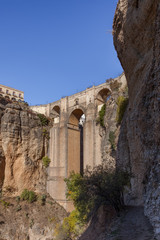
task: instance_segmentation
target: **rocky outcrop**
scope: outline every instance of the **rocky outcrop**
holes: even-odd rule
[[[1,104],[0,109],[1,126],[0,139],[0,162],[1,168],[0,181],[1,187],[3,184],[3,194],[11,196],[12,195],[16,195],[21,193],[24,188],[28,189],[33,190],[37,192],[45,192],[46,178],[46,171],[42,164],[42,158],[47,152],[47,140],[44,135],[42,126],[39,117],[32,111],[28,107],[23,104],[13,103],[9,103],[7,104]]]
[[[154,227],[156,235],[160,238],[160,180],[159,176],[160,170],[160,110],[160,38],[160,4],[158,0],[149,1],[151,0],[119,0],[114,18],[113,29],[114,42],[119,58],[124,69],[127,80],[129,92],[129,104],[127,112],[121,126],[121,129],[118,146],[118,151],[117,166],[130,170],[132,174],[131,185],[131,190],[126,197],[127,204],[144,205],[145,209],[145,213],[149,218]]]
[[[60,224],[63,219],[67,214],[63,207],[58,204],[52,199],[48,196],[44,205],[43,206],[39,200],[35,202],[31,203],[24,201],[17,200],[16,198],[6,198],[0,201],[0,239],[3,240],[52,240],[57,224]]]
[[[116,162],[116,149],[119,133],[119,127],[116,122],[117,106],[117,100],[119,96],[123,96],[128,97],[128,93],[126,79],[124,73],[121,76],[115,79],[112,79],[110,84],[111,90],[111,94],[107,101],[106,102],[106,107],[104,119],[104,127],[100,127],[101,144],[102,161],[106,163],[110,168],[115,168]]]

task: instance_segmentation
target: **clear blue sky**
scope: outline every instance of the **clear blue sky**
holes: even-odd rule
[[[114,14],[117,2],[117,0],[0,0],[0,83],[23,91],[25,95],[25,100],[31,105],[40,104],[44,104],[55,101],[64,96],[68,96],[83,90],[92,85],[97,85],[103,83],[107,79],[116,77],[122,73],[122,69],[114,49],[111,31]]]

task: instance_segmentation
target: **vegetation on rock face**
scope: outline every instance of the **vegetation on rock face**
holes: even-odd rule
[[[45,205],[47,196],[44,194],[39,196],[38,197],[38,201],[39,201],[41,205]]]
[[[83,225],[79,220],[79,212],[77,210],[73,210],[68,217],[64,218],[63,223],[59,223],[56,225],[55,234],[54,233],[55,240],[71,240],[77,239],[78,236],[82,233],[83,229]]]
[[[99,122],[101,126],[104,127],[105,126],[104,123],[104,118],[106,110],[106,105],[104,104],[99,112],[99,116],[97,120],[98,124]]]
[[[115,150],[116,146],[115,141],[116,135],[115,137],[115,132],[114,131],[110,131],[109,134],[109,139],[108,139],[111,145],[112,150]]]
[[[117,212],[121,210],[124,206],[123,197],[123,191],[125,185],[129,184],[130,177],[128,173],[123,171],[110,170],[108,167],[103,164],[98,166],[91,170],[87,168],[83,176],[76,174],[73,171],[71,174],[65,181],[67,185],[67,198],[72,200],[76,209],[78,212],[78,218],[81,223],[87,222],[98,207],[103,204],[109,204],[114,207]]]
[[[117,124],[121,124],[121,122],[123,118],[123,116],[127,107],[128,103],[128,98],[123,96],[119,96],[117,100],[117,102],[118,108],[117,106],[116,120]]]
[[[3,206],[7,208],[8,207],[10,206],[10,203],[6,201],[1,199],[0,201]]]
[[[49,165],[51,161],[49,157],[47,156],[46,156],[42,158],[43,166],[45,166],[47,168]]]
[[[43,114],[39,114],[41,113],[37,114],[37,115],[39,118],[41,122],[42,126],[48,126],[49,124],[49,119]]]
[[[21,194],[20,198],[21,200],[25,200],[31,203],[37,200],[37,194],[36,196],[35,192],[27,190],[28,189],[24,189],[22,193]]]
[[[47,139],[49,140],[50,138],[49,131],[45,128],[43,128],[43,136]]]

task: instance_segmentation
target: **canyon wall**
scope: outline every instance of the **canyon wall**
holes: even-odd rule
[[[128,170],[132,173],[131,184],[131,188],[125,196],[125,200],[127,204],[140,205],[144,205],[145,213],[149,218],[155,230],[156,235],[160,238],[160,151],[160,66],[160,4],[158,0],[119,0],[114,18],[113,29],[114,44],[119,58],[125,73],[127,80],[129,92],[129,103],[127,111],[121,125],[118,147],[117,166]]]
[[[43,128],[40,121],[39,117],[24,104],[12,103],[4,103],[5,99],[1,99],[0,110],[1,131],[0,134],[0,166],[1,164],[0,184],[3,189],[3,194],[11,196],[17,195],[21,193],[25,188],[39,192],[45,192],[46,186],[46,172],[45,168],[42,163],[42,157],[47,154],[48,141],[45,137],[43,133]]]

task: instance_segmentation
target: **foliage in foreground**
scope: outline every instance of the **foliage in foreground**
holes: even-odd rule
[[[96,167],[92,170],[87,168],[83,176],[79,174],[72,172],[69,177],[65,179],[67,186],[67,198],[73,201],[75,209],[68,217],[64,219],[63,223],[56,224],[55,235],[54,233],[55,240],[76,240],[79,235],[83,232],[83,228],[86,223],[90,220],[93,214],[101,205],[108,204],[112,205],[116,210],[117,212],[121,210],[124,206],[123,199],[123,194],[124,186],[128,184],[130,179],[129,174],[126,172],[121,171],[117,171],[109,169],[103,164]]]
[[[79,221],[83,223],[87,222],[91,217],[93,213],[100,205],[105,204],[109,204],[113,206],[118,213],[124,206],[123,198],[123,194],[124,186],[130,183],[130,177],[128,173],[123,171],[110,170],[104,165],[100,165],[91,170],[87,168],[83,176],[79,174],[72,173],[65,181],[67,185],[68,190],[67,194],[67,198],[72,200],[76,209],[79,213]]]
[[[117,106],[118,104],[116,115],[116,120],[117,124],[121,124],[121,122],[123,118],[123,116],[127,107],[128,103],[128,98],[123,96],[119,96],[117,100]]]
[[[79,213],[77,210],[73,210],[68,217],[64,218],[62,225],[61,223],[60,223],[56,225],[54,236],[55,238],[53,239],[58,240],[71,240],[77,239],[77,238],[81,232],[82,234],[83,228],[83,224],[80,222],[79,217]]]

